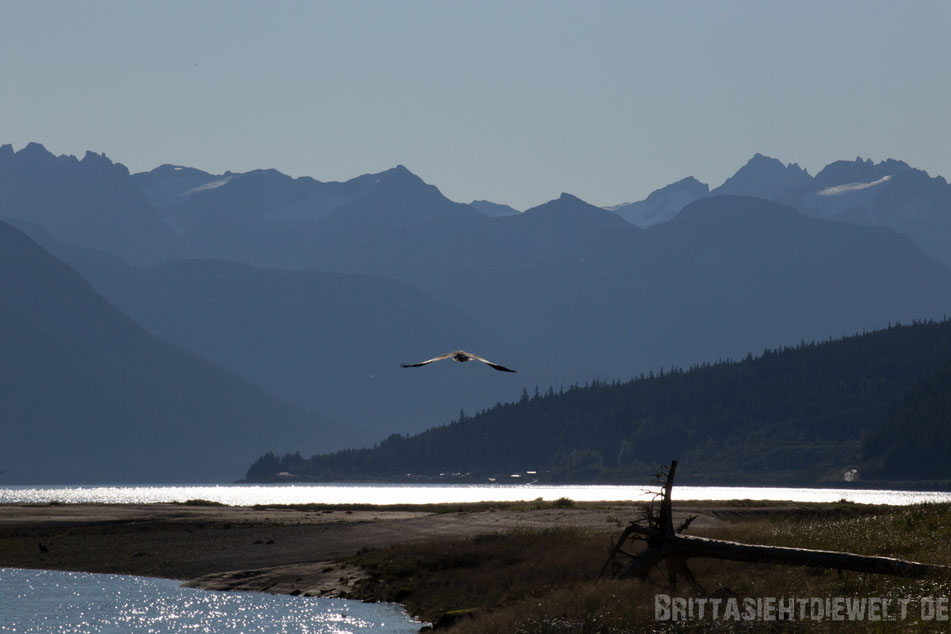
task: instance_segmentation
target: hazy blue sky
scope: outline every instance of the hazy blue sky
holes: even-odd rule
[[[750,2],[501,2],[487,1],[256,2],[0,1],[0,143],[40,142],[53,152],[80,155],[90,148],[141,172],[164,163],[184,164],[215,172],[271,167],[292,175],[337,181],[403,164],[457,201],[485,198],[526,209],[567,191],[597,205],[640,200],[651,191],[690,174],[716,187],[756,152],[799,164],[813,173],[835,159],[898,157],[934,175],[951,176],[951,2],[842,1]]]

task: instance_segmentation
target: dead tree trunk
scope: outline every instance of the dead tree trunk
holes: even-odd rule
[[[632,522],[624,531],[612,550],[601,574],[615,564],[617,577],[646,577],[656,564],[666,561],[670,585],[675,585],[678,577],[683,577],[693,584],[698,585],[685,561],[691,558],[710,558],[743,562],[793,565],[910,577],[918,577],[936,573],[948,574],[951,570],[948,566],[934,565],[886,557],[866,556],[843,552],[744,544],[728,541],[681,535],[695,517],[690,517],[679,527],[673,528],[671,505],[671,493],[677,462],[672,461],[666,475],[659,511],[656,515],[649,509],[643,520]],[[647,548],[637,555],[626,554],[622,549],[628,539],[639,539],[647,542]],[[619,566],[616,561],[619,555],[629,558],[628,565]]]

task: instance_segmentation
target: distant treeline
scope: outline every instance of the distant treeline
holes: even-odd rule
[[[835,340],[765,351],[760,356],[651,373],[626,382],[597,381],[564,389],[524,392],[520,401],[492,407],[413,436],[392,435],[374,447],[313,456],[265,454],[248,469],[247,480],[266,481],[289,477],[317,480],[403,480],[409,478],[458,478],[476,481],[534,470],[536,478],[552,482],[602,482],[643,481],[659,463],[678,457],[685,482],[701,483],[766,483],[809,484],[841,480],[845,471],[858,467],[859,475],[883,479],[951,479],[951,442],[949,438],[951,395],[951,321],[905,324]]]

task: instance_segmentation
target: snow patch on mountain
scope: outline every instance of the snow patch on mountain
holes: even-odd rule
[[[235,176],[233,175],[229,175],[222,178],[206,183],[180,194],[181,198],[186,198],[198,192],[209,190],[216,189],[225,185]]]
[[[892,175],[888,175],[871,182],[857,182],[844,184],[835,186],[827,187],[817,192],[817,195],[824,196],[833,196],[840,195],[855,191],[868,189],[884,183],[892,179]]]

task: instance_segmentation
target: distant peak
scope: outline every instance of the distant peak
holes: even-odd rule
[[[725,194],[750,195],[770,199],[780,199],[808,185],[812,178],[807,171],[794,163],[786,164],[777,159],[756,153],[746,164],[720,186],[711,192],[716,195]]]
[[[26,156],[47,155],[51,154],[41,143],[33,142],[29,142],[26,146],[19,151],[18,154],[22,154]]]
[[[400,177],[413,177],[417,176],[406,167],[402,164],[398,164],[398,165],[382,173],[385,175]]]
[[[108,171],[114,170],[118,173],[128,176],[129,172],[127,168],[122,163],[115,163],[107,157],[105,153],[96,153],[88,150],[81,161],[79,161],[79,166],[82,168],[95,170]]]
[[[708,194],[710,189],[708,185],[700,181],[693,176],[689,176],[664,187],[651,194],[652,195],[662,192],[685,191],[697,196],[702,196]]]
[[[864,159],[860,156],[857,156],[853,162],[855,165],[869,167],[888,167],[911,168],[908,164],[903,161],[890,158],[888,158],[876,164],[871,158]]]
[[[808,173],[796,163],[784,163],[780,160],[757,152],[746,164],[747,167],[780,168],[778,169]]]
[[[423,183],[422,179],[407,168],[401,164],[382,172],[377,177],[378,179],[385,182],[408,183]]]
[[[686,186],[690,186],[692,187],[697,186],[708,189],[710,187],[701,181],[692,176],[688,176],[684,178],[671,184],[672,187],[676,187],[680,188]]]
[[[903,161],[894,159],[888,158],[882,164],[888,167],[898,168],[900,170],[909,170],[913,169],[909,164]]]
[[[30,142],[20,150],[14,153],[14,157],[21,163],[25,161],[29,164],[51,166],[58,163],[71,162],[77,161],[74,156],[64,156],[56,157],[41,144],[36,142]]]
[[[710,192],[709,185],[700,181],[691,175],[650,193],[643,202],[651,204],[657,204],[673,195],[683,193],[694,199],[707,196]]]
[[[525,212],[532,211],[541,211],[545,213],[551,213],[553,212],[562,213],[566,211],[573,213],[580,211],[594,210],[599,212],[604,211],[600,208],[596,207],[577,197],[568,193],[563,193],[556,199],[554,199],[535,207]]]
[[[84,155],[81,161],[82,163],[101,164],[105,164],[112,165],[112,161],[105,155],[105,153],[100,154],[87,150]]]
[[[628,202],[602,207],[603,209],[617,213],[621,210],[644,204],[653,205],[667,205],[672,198],[681,199],[685,195],[691,199],[695,199],[709,195],[710,190],[709,185],[700,181],[691,175],[651,192],[644,200],[637,202]],[[633,222],[639,226],[647,226],[642,224],[647,219],[642,219],[638,222]],[[624,212],[620,212],[628,221],[633,221]],[[676,212],[680,209],[685,202],[680,202]]]
[[[829,164],[816,175],[816,188],[821,189],[859,183],[870,183],[874,181],[878,181],[886,176],[892,176],[916,171],[905,162],[893,159],[888,159],[876,164],[870,159],[864,159],[858,157],[853,161],[840,160]]]

